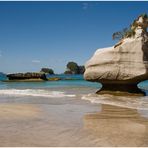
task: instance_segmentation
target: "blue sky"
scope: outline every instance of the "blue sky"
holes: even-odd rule
[[[148,2],[102,2],[87,2],[82,1],[80,2],[55,2],[46,2],[2,2],[1,0],[0,5],[0,71],[7,73],[14,72],[39,71],[43,67],[48,67],[53,68],[56,73],[61,73],[65,71],[66,65],[68,61],[75,61],[80,65],[84,65],[87,60],[92,56],[96,49],[100,48],[114,45],[115,41],[112,40],[112,34],[115,32],[120,30],[125,27],[128,27],[131,22],[139,15],[142,13],[148,13]]]

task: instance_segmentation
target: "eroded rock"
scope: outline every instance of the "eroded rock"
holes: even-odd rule
[[[107,90],[112,91],[120,91],[133,93],[142,93],[142,91],[137,88],[137,84],[140,82],[148,79],[148,34],[145,28],[146,27],[148,26],[147,24],[143,24],[143,23],[147,23],[139,17],[136,22],[140,22],[135,29],[135,35],[131,37],[128,37],[124,39],[114,46],[97,50],[92,57],[86,64],[85,66],[86,70],[84,74],[84,78],[89,81],[100,82],[103,86],[100,92],[103,91]]]

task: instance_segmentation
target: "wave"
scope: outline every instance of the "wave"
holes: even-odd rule
[[[129,108],[133,109],[148,110],[148,96],[143,97],[133,96],[117,96],[106,94],[102,95],[94,94],[90,94],[86,95],[83,95],[82,98],[83,100],[87,100],[91,102],[92,103],[104,104],[116,106],[121,107]]]
[[[39,89],[4,89],[0,90],[0,95],[9,96],[27,96],[42,97],[50,97],[55,98],[70,97],[75,97],[75,94],[67,94],[64,92],[58,91],[54,91]]]

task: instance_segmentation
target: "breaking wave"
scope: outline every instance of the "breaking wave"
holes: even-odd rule
[[[27,96],[42,97],[50,97],[54,98],[69,97],[75,97],[75,94],[68,94],[64,92],[58,91],[53,91],[41,89],[4,89],[0,90],[0,95],[9,96]]]
[[[117,96],[106,94],[102,95],[94,94],[90,94],[86,95],[83,95],[82,98],[83,100],[87,100],[91,102],[92,103],[104,104],[111,105],[115,106],[128,108],[135,109],[148,110],[148,96],[143,97],[133,96]]]

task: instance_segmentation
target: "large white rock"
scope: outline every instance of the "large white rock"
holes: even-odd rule
[[[89,81],[92,81],[101,82],[103,86],[99,92],[100,93],[114,93],[114,92],[125,95],[125,91],[129,96],[129,93],[142,94],[146,94],[138,88],[137,85],[140,81],[147,80],[148,78],[148,34],[147,30],[148,24],[148,16],[146,15],[141,15],[135,20],[131,26],[130,31],[132,32],[127,32],[122,40],[117,44],[115,46],[101,49],[98,49],[90,60],[86,63],[85,68],[84,78]]]
[[[94,54],[92,58],[87,62],[85,66],[86,70],[84,74],[84,78],[87,80],[91,81],[95,81],[105,83],[134,83],[134,84],[144,80],[148,79],[148,37],[146,36],[140,36],[142,37],[128,38],[123,40],[122,43],[115,47],[111,47],[100,49],[97,50]]]

